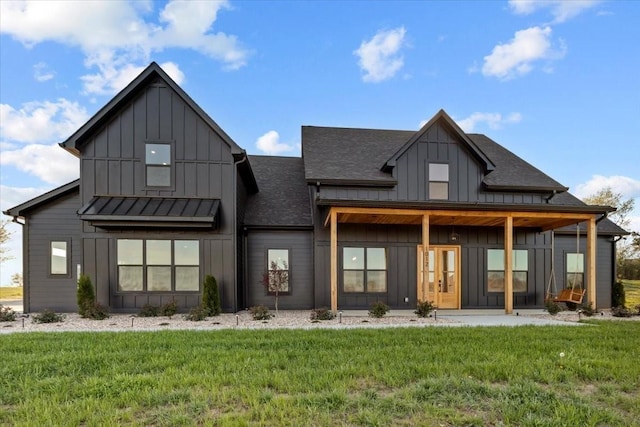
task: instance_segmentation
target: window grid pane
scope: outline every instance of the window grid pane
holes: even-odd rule
[[[139,266],[119,266],[119,272],[118,289],[121,291],[143,291],[143,267]]]
[[[584,273],[584,254],[580,253],[567,253],[567,267],[566,271],[569,273]]]
[[[195,266],[199,265],[199,241],[195,240],[177,240],[174,242],[175,256],[175,265],[188,265]]]
[[[171,291],[171,267],[147,267],[147,291]]]
[[[118,265],[142,265],[143,261],[142,240],[119,239],[117,242],[117,259]]]
[[[350,271],[343,271],[344,287],[344,292],[364,292],[365,289],[364,284],[364,271]]]
[[[146,240],[146,257],[147,265],[171,265],[171,240]]]
[[[148,165],[164,165],[166,166],[171,164],[171,145],[167,144],[150,144],[146,144],[146,152],[145,163]]]
[[[429,163],[429,181],[449,182],[449,165],[447,164]]]
[[[445,200],[449,199],[448,198],[448,183],[444,182],[429,182],[429,199]]]
[[[146,166],[146,185],[152,187],[167,187],[171,186],[171,171],[170,167],[164,166]]]
[[[363,270],[365,266],[364,261],[364,248],[343,248],[343,269],[350,270],[348,269],[359,270]]]
[[[199,291],[199,267],[175,267],[175,275],[176,291]]]
[[[288,257],[289,259],[289,251],[286,249],[268,249],[268,269],[272,269],[273,262],[275,262],[278,268],[284,270],[288,270],[289,262]]]

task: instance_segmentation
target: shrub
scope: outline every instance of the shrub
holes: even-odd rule
[[[612,316],[624,318],[625,317],[631,317],[633,314],[630,310],[623,306],[619,306],[612,308],[611,311]]]
[[[177,313],[177,304],[174,299],[172,301],[165,304],[160,308],[160,313],[162,316],[166,316],[170,318]]]
[[[612,290],[612,307],[624,307],[626,304],[626,297],[623,283],[620,280],[614,283]]]
[[[16,319],[16,314],[14,310],[7,306],[6,307],[1,304],[0,305],[0,322],[4,322],[15,321]]]
[[[94,302],[86,311],[84,317],[89,318],[96,320],[103,320],[109,318],[110,316],[108,308],[96,302]]]
[[[202,305],[207,311],[208,315],[213,316],[218,316],[221,312],[221,305],[218,286],[216,279],[211,275],[206,275],[204,281],[203,286]]]
[[[158,316],[160,312],[160,307],[149,304],[145,304],[140,310],[138,314],[139,317],[156,317]]]
[[[377,318],[381,318],[385,316],[389,311],[390,310],[389,306],[384,303],[380,301],[373,303],[369,310],[369,316],[372,317]]]
[[[189,312],[185,315],[185,319],[191,321],[204,321],[208,316],[208,309],[201,305],[196,307],[191,308]]]
[[[429,315],[436,307],[432,301],[420,301],[417,303],[417,307],[414,313],[419,317],[425,318],[429,316]]]
[[[587,304],[583,304],[580,309],[581,313],[586,316],[588,317],[592,317],[593,315],[597,313],[597,311],[593,306],[591,302]]]
[[[329,309],[325,307],[321,308],[320,308],[312,310],[310,317],[311,320],[331,320],[335,318],[335,314]]]
[[[77,298],[78,312],[82,318],[90,317],[86,315],[91,311],[95,303],[95,298],[94,289],[91,281],[89,277],[83,274],[81,274],[78,280],[77,287]]]
[[[545,309],[549,314],[554,315],[555,315],[561,311],[562,311],[562,307],[556,302],[550,299],[549,299],[545,301]]]
[[[264,305],[257,305],[259,306],[254,306],[249,308],[249,310],[252,316],[253,320],[268,320],[273,316],[270,312],[268,307]]]
[[[54,323],[63,322],[66,316],[62,314],[58,314],[51,310],[45,309],[39,314],[33,315],[33,322],[38,323]]]

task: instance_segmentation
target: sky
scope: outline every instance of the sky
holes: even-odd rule
[[[58,146],[154,60],[249,154],[300,155],[301,125],[416,130],[442,108],[467,132],[484,133],[566,186],[579,198],[590,195],[607,186],[636,203],[629,228],[640,230],[640,1],[547,0],[461,1],[117,1],[0,1],[0,210],[7,209],[77,178],[78,160]],[[11,223],[12,239],[7,248],[15,258],[0,265],[0,285],[9,285],[11,275],[21,271],[21,228]]]

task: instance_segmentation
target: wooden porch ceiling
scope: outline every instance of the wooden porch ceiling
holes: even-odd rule
[[[497,227],[503,226],[507,217],[513,217],[513,227],[524,227],[537,228],[545,231],[570,225],[589,220],[594,215],[581,213],[558,213],[498,211],[413,210],[385,208],[360,208],[334,207],[330,209],[337,211],[337,223],[380,224],[421,225],[424,216],[428,215],[430,225]],[[325,226],[329,224],[330,212],[325,221]]]

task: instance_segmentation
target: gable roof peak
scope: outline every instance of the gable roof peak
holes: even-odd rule
[[[429,120],[399,149],[382,165],[381,170],[386,171],[390,171],[395,165],[397,159],[429,130],[435,123],[441,123],[462,140],[463,142],[482,164],[486,173],[494,170],[495,166],[493,163],[446,112],[442,107],[433,117]]]

